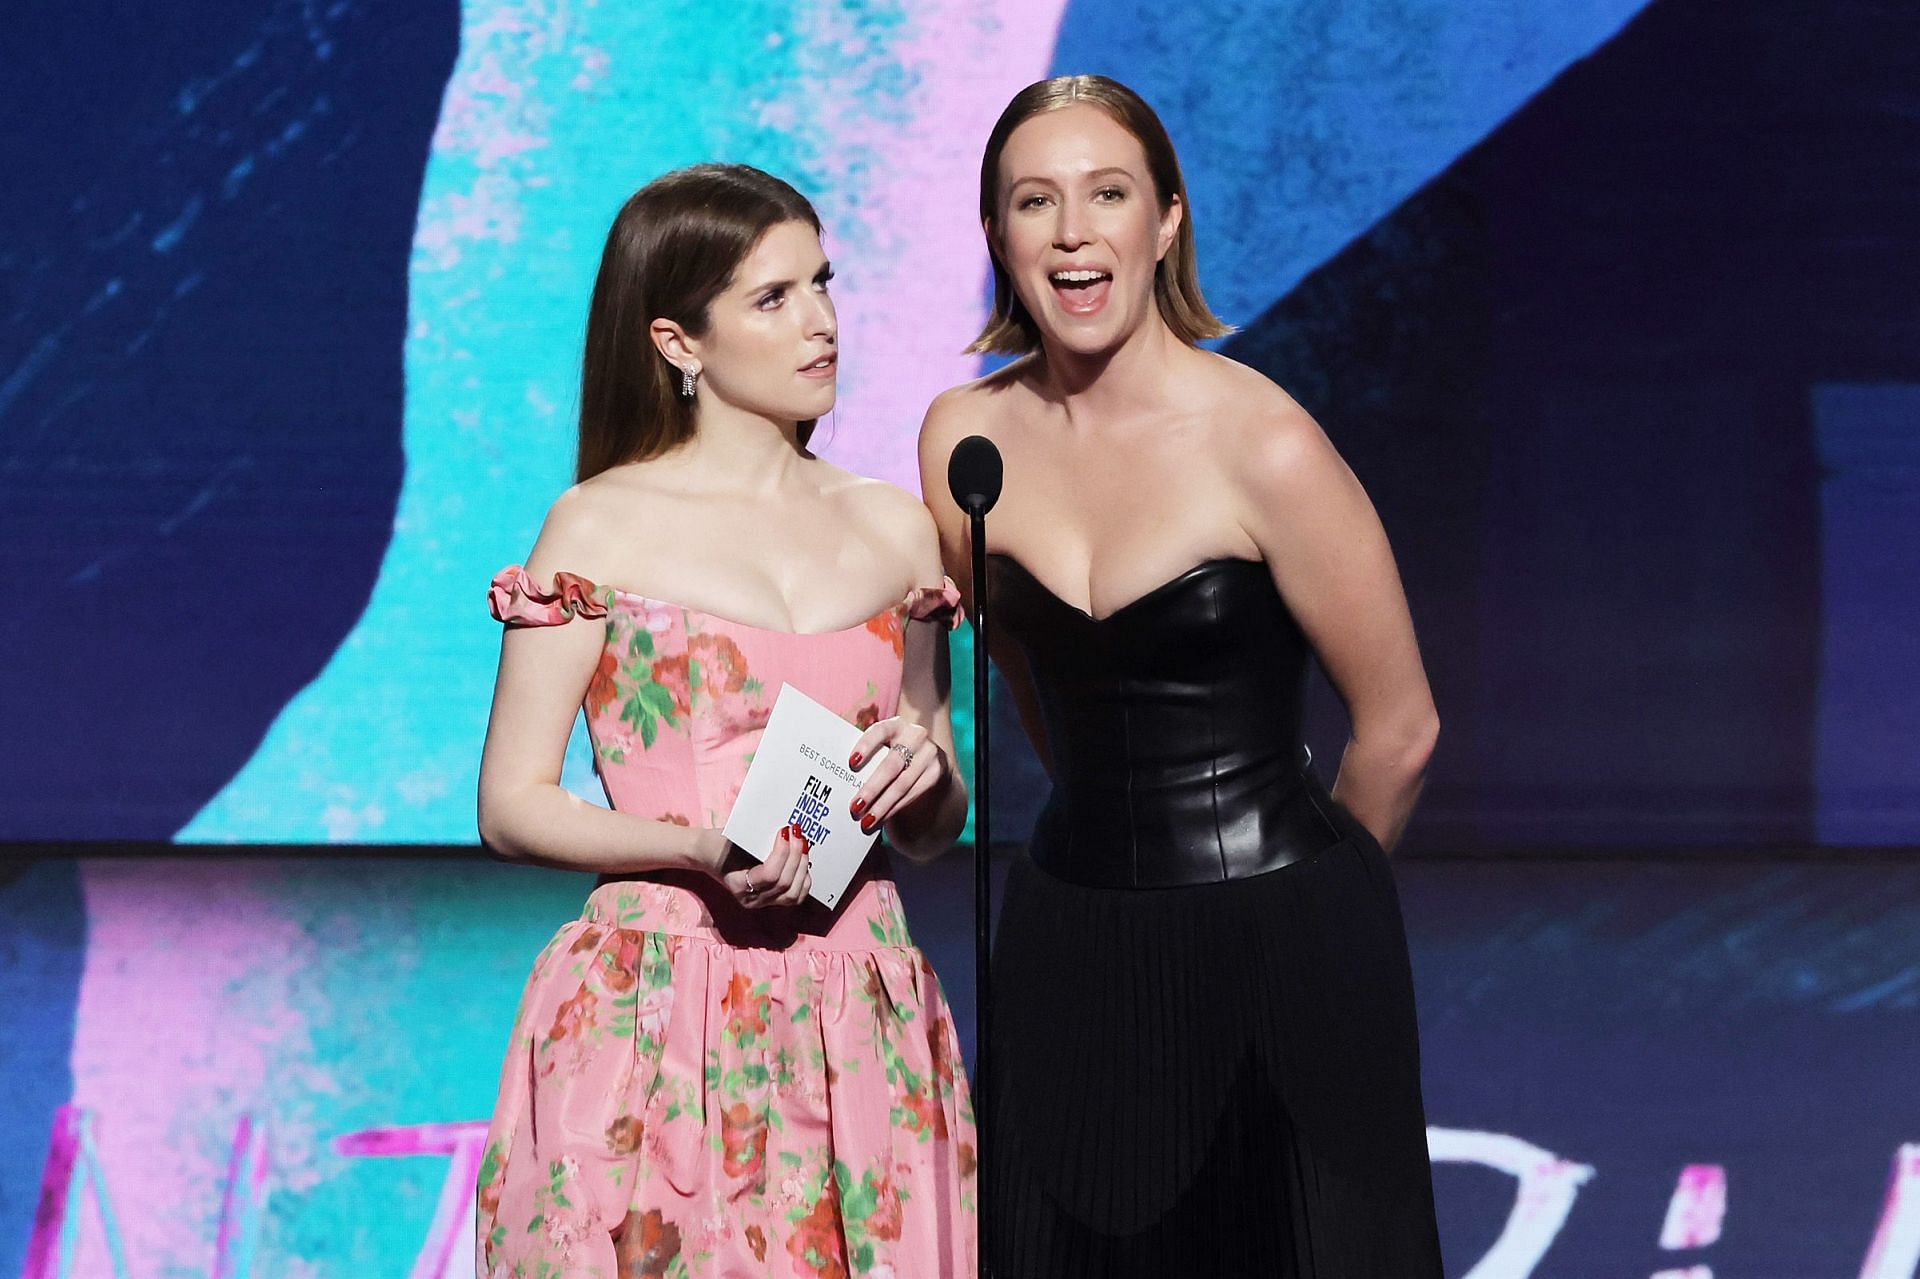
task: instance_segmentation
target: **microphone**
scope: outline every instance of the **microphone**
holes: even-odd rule
[[[992,1229],[989,1217],[997,1149],[991,1093],[991,1050],[992,994],[990,957],[991,911],[990,716],[988,712],[988,588],[986,566],[986,515],[1001,495],[1004,475],[1003,459],[997,447],[983,435],[962,438],[950,454],[948,476],[952,499],[968,513],[971,536],[974,718],[974,814],[976,1046],[973,1097],[977,1129],[977,1248],[982,1279],[991,1279]]]
[[[950,493],[957,504],[976,518],[983,517],[995,505],[1002,490],[1004,470],[1001,454],[991,440],[978,434],[961,439],[950,456],[948,474]]]

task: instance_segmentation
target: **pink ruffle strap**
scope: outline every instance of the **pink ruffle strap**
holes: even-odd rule
[[[540,591],[522,565],[511,565],[497,573],[489,587],[489,607],[494,618],[510,626],[548,626],[565,624],[577,617],[603,618],[608,611],[605,603],[596,597],[597,587],[588,579],[566,572],[555,573],[553,592]]]
[[[944,623],[950,631],[958,628],[964,618],[959,589],[950,577],[944,577],[939,587],[919,587],[909,593],[906,601],[908,616],[913,620],[928,620]]]

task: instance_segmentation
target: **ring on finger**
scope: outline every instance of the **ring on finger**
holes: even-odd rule
[[[750,876],[745,878],[745,888],[744,895],[746,899],[751,900],[757,895],[760,890],[760,886],[751,880]]]
[[[911,763],[914,757],[914,753],[910,748],[900,742],[895,742],[890,744],[893,749],[899,752],[903,759],[907,763]]]

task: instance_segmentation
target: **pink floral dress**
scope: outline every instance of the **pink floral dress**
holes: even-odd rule
[[[816,905],[748,911],[706,875],[670,871],[602,883],[538,956],[517,1016],[480,1174],[477,1235],[479,1273],[489,1279],[616,1275],[611,1233],[631,1215],[645,1256],[637,1276],[931,1279],[975,1274],[975,1133],[955,1030],[932,967],[911,941],[883,850],[876,848],[835,912]],[[958,621],[954,587],[923,588],[861,625],[821,635],[767,631],[560,574],[547,594],[515,565],[493,579],[490,608],[507,626],[604,625],[604,650],[583,702],[600,774],[613,807],[651,820],[723,826],[781,683],[790,683],[860,725],[895,714],[906,628],[917,619]]]

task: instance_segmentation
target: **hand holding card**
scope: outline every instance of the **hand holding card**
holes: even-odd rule
[[[861,734],[859,729],[790,685],[783,685],[723,832],[728,840],[763,862],[773,850],[783,828],[795,824],[809,846],[812,897],[831,907],[838,905],[847,886],[872,848],[878,832],[864,832],[849,809],[856,790],[878,761],[869,759],[859,771],[845,764]]]
[[[771,852],[765,859],[757,861],[729,844],[737,859],[748,864],[722,873],[721,881],[741,904],[752,909],[788,907],[802,904],[810,894],[812,881],[808,844],[795,826],[789,825],[777,833]]]

